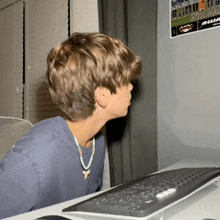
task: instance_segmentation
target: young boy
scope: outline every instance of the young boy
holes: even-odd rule
[[[50,93],[53,100],[56,104],[61,114],[57,117],[45,120],[36,124],[30,132],[19,141],[16,145],[0,163],[0,218],[3,218],[37,209],[54,204],[69,200],[98,191],[102,186],[102,180],[105,150],[105,142],[103,136],[100,131],[107,121],[116,118],[126,116],[131,99],[131,91],[133,87],[131,82],[136,79],[141,72],[141,62],[139,58],[132,53],[122,41],[113,37],[99,33],[75,33],[68,39],[51,50],[48,56],[47,62],[48,66],[47,73],[47,77]]]

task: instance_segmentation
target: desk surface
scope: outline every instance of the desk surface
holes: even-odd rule
[[[220,184],[214,184],[206,188],[205,188],[194,195],[188,198],[172,207],[169,208],[157,217],[152,218],[152,220],[190,220],[195,220],[211,219],[220,219]],[[63,215],[62,210],[67,207],[94,196],[94,194],[75,199],[65,202],[51,206],[23,214],[3,219],[6,220],[33,220],[39,217],[47,215],[60,215],[66,217],[70,219],[78,220],[87,219],[92,220],[97,218],[91,215],[91,216],[84,217],[72,214],[73,215]],[[172,165],[160,171],[162,171],[187,167],[220,166],[220,162],[206,161],[184,160]],[[111,219],[103,216],[102,219]],[[127,218],[123,217],[123,219],[135,219],[133,218]],[[121,217],[117,219],[122,219]]]

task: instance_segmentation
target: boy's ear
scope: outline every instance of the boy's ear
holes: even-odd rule
[[[97,87],[95,91],[95,94],[94,94],[96,102],[98,105],[104,108],[106,108],[108,104],[110,92],[107,88],[103,87]]]

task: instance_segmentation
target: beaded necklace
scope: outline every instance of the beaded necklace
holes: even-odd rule
[[[91,155],[88,165],[86,167],[83,159],[83,152],[75,136],[73,135],[75,142],[77,146],[80,158],[81,166],[82,164],[83,170],[84,179],[85,181],[90,174],[91,173],[90,169],[93,159],[95,152],[95,138],[93,138],[92,152]]]

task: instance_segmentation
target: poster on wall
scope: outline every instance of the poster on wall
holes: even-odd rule
[[[208,30],[212,28],[220,26],[220,0],[170,0],[170,15],[171,19],[170,36],[171,38],[183,35],[190,33],[197,32],[203,30]]]

